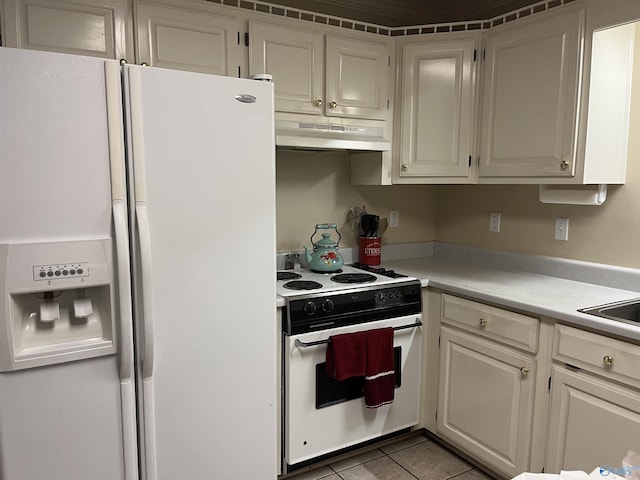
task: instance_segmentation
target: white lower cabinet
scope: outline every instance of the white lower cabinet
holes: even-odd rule
[[[437,420],[437,433],[493,470],[511,478],[529,469],[537,373],[538,319],[445,294],[442,301],[440,340],[439,393]]]
[[[441,330],[440,385],[437,426],[439,434],[483,461],[490,467],[512,477],[528,468],[532,421],[535,368],[535,362],[532,357],[488,340],[480,338],[443,326]]]
[[[562,470],[582,470],[588,472],[599,466],[610,466],[617,469],[622,467],[622,461],[629,450],[640,451],[640,396],[638,392],[592,376],[582,371],[573,371],[567,367],[553,366],[552,379],[551,404],[546,472],[558,473]]]
[[[423,426],[501,477],[511,478],[523,472],[558,473],[562,470],[581,470],[588,473],[599,467],[622,470],[624,459],[630,451],[640,453],[640,345],[560,323],[550,318],[538,318],[443,293],[430,292],[426,297],[428,332],[431,337],[439,338],[439,358],[425,357],[425,378],[436,379],[437,395],[430,391],[423,391]],[[437,348],[437,341],[425,339],[432,350]],[[429,420],[435,409],[437,396],[436,422]]]
[[[640,346],[558,323],[555,327],[553,358],[556,363],[552,370],[551,399],[547,453],[546,472],[557,473],[561,470],[581,470],[589,472],[598,466],[622,467],[622,461],[629,451],[640,452]]]

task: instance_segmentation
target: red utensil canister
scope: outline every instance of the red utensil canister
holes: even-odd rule
[[[381,237],[359,237],[359,262],[368,265],[379,265],[381,261]]]

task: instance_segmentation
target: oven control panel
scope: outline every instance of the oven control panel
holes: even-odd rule
[[[331,293],[326,292],[307,295],[288,300],[284,313],[283,329],[284,333],[289,335],[375,321],[407,315],[421,313],[422,309],[421,293],[422,289],[419,280],[408,280],[408,281],[387,286],[374,288],[357,288]]]
[[[376,291],[375,296],[375,307],[378,308],[387,306],[400,305],[404,302],[404,294],[402,288],[392,289]]]

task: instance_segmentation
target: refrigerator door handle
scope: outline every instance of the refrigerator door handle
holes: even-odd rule
[[[131,283],[129,275],[130,270],[129,257],[128,238],[125,207],[123,201],[117,200],[112,204],[115,233],[118,276],[118,285],[121,347],[120,348],[120,379],[123,381],[132,381],[133,377],[133,332],[131,298]]]
[[[154,365],[154,349],[153,334],[154,332],[152,290],[152,264],[150,235],[148,215],[146,203],[138,202],[136,205],[136,221],[138,226],[141,267],[141,271],[142,297],[143,295],[142,307],[144,345],[142,363],[142,376],[143,380],[148,380],[152,378]]]
[[[131,282],[129,274],[129,253],[126,214],[124,202],[120,200],[114,200],[112,205],[115,233],[118,280],[119,311],[120,323],[120,373],[123,433],[125,464],[125,480],[135,480],[138,476],[137,443],[136,431],[135,398],[133,371],[133,332],[131,298]]]

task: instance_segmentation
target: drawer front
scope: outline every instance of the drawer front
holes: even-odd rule
[[[624,383],[640,386],[640,346],[560,324],[556,324],[555,329],[553,355],[554,359]]]
[[[445,294],[443,294],[443,307],[442,322],[470,331],[483,336],[533,353],[537,352],[538,344],[539,320],[535,318]]]

